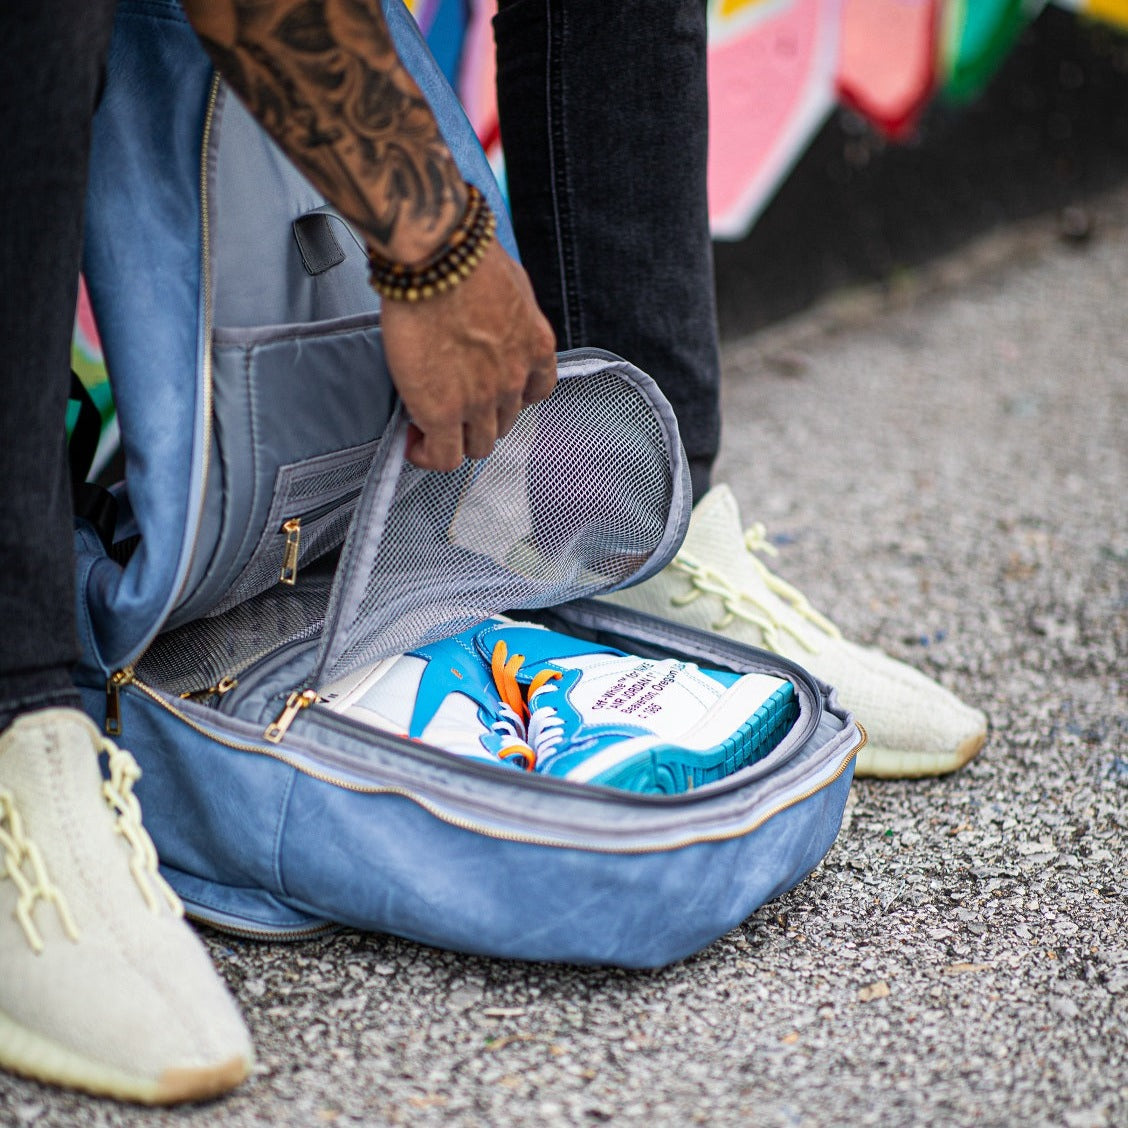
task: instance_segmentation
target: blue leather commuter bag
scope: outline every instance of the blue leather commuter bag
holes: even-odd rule
[[[133,752],[145,772],[138,791],[167,876],[195,918],[240,934],[292,939],[343,923],[467,952],[528,959],[659,967],[702,948],[809,874],[836,837],[862,734],[824,685],[780,657],[609,605],[592,597],[650,576],[675,554],[689,519],[688,479],[674,418],[653,382],[627,361],[593,349],[560,355],[560,386],[546,402],[528,409],[490,458],[441,475],[404,462],[405,423],[383,361],[378,300],[367,285],[364,251],[351,230],[295,171],[218,79],[175,2],[121,0],[103,102],[96,118],[84,265],[114,390],[126,459],[117,526],[108,548],[89,525],[77,523],[82,688],[87,709]],[[317,704],[296,708],[332,680],[506,610],[648,657],[673,657],[791,680],[801,709],[787,737],[764,759],[698,790],[664,798],[500,769],[364,727]],[[403,58],[430,99],[461,169],[493,202],[505,246],[516,254],[496,183],[461,110],[399,0],[384,6]]]

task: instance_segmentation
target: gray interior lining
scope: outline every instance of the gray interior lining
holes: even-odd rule
[[[229,606],[271,582],[265,559],[255,562],[256,550],[266,551],[277,532],[278,514],[288,503],[287,491],[339,463],[355,464],[358,450],[373,452],[392,412],[394,391],[384,360],[377,316],[369,314],[310,325],[216,331],[213,353],[213,453],[209,471],[208,520],[201,525],[197,556],[207,567],[194,570],[192,580],[168,624],[173,627]],[[351,509],[355,488],[362,483],[368,465],[356,464],[356,472],[339,489]],[[340,544],[347,530],[347,517],[331,524]],[[318,552],[332,547],[323,522]],[[216,528],[213,515],[218,506],[223,516]]]
[[[331,214],[318,194],[254,120],[239,100],[221,86],[213,136],[215,155],[210,214],[213,285],[213,324],[222,327],[246,327],[320,321],[379,309],[379,299],[367,284],[367,259],[356,238],[344,235],[345,222],[338,217],[324,230],[335,236],[342,259],[311,273],[303,259],[302,247],[295,238],[294,220],[311,213]]]

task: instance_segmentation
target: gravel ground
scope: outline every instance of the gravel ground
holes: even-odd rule
[[[348,933],[294,947],[206,938],[254,1029],[260,1060],[253,1080],[225,1102],[174,1111],[142,1111],[0,1078],[0,1123],[19,1125],[601,1124],[904,1124],[1113,1126],[1128,1124],[1128,704],[1124,675],[1128,644],[1128,334],[1121,326],[1128,265],[1128,190],[1094,204],[1095,232],[1083,245],[1061,243],[1048,220],[977,245],[882,294],[856,293],[726,349],[726,438],[720,476],[731,483],[749,519],[764,520],[782,549],[776,566],[857,639],[879,643],[987,709],[993,729],[984,754],[957,775],[923,782],[856,782],[841,838],[811,878],[693,959],[655,973],[517,965],[443,953],[387,937]]]

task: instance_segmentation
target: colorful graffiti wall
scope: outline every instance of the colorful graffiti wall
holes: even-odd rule
[[[1005,58],[1024,26],[1040,12],[1047,0],[708,0],[710,115],[709,213],[715,238],[736,239],[745,236],[836,105],[848,106],[894,142],[910,137],[922,112],[935,97],[957,102],[973,100]],[[494,57],[491,24],[497,0],[407,0],[436,58],[459,95],[500,180],[505,178],[494,90]],[[93,395],[105,422],[101,461],[113,445],[113,409],[92,316],[83,294],[79,303],[74,344],[74,367]],[[1128,0],[1055,0],[1060,7],[1128,29]]]

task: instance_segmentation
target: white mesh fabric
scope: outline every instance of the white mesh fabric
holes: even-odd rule
[[[370,482],[358,511],[371,517],[356,521],[342,559],[350,573],[339,578],[315,680],[330,682],[361,666],[445,636],[501,610],[551,606],[619,586],[647,567],[660,548],[672,555],[671,528],[678,525],[683,499],[682,453],[670,412],[648,379],[624,363],[588,359],[573,370],[561,366],[561,381],[550,399],[524,411],[512,431],[485,462],[466,462],[452,473],[426,472],[404,463],[383,522]]]

